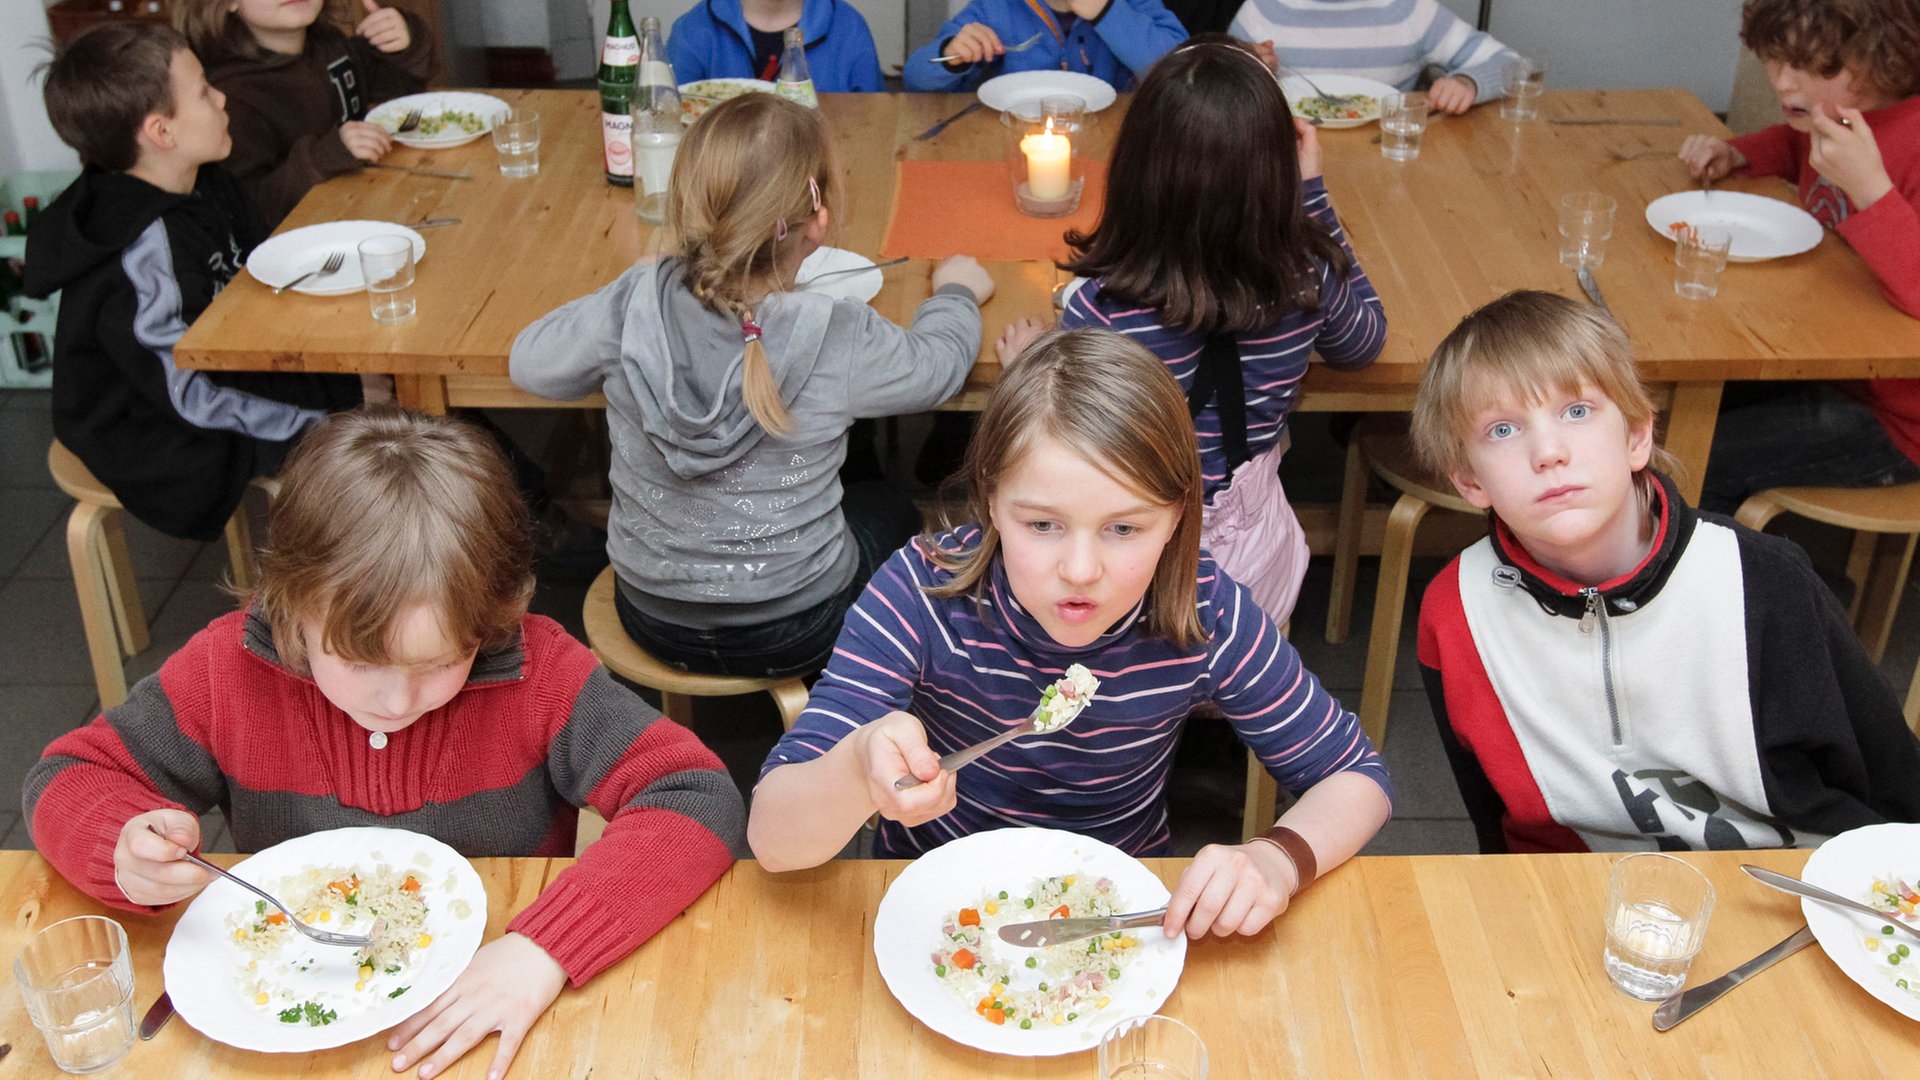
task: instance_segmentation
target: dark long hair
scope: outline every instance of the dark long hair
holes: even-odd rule
[[[1250,50],[1225,34],[1197,36],[1162,58],[1147,74],[1125,118],[1111,157],[1106,199],[1100,219],[1090,233],[1068,232],[1065,240],[1075,253],[1061,268],[1099,281],[1102,288],[1126,301],[1159,310],[1167,322],[1204,335],[1253,330],[1276,322],[1288,309],[1318,309],[1321,263],[1344,275],[1352,261],[1328,229],[1305,214],[1293,119],[1277,80]]]

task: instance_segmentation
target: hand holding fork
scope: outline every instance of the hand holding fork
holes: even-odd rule
[[[980,23],[969,23],[947,43],[947,54],[930,58],[933,62],[969,64],[990,60],[1001,55],[1025,51],[1037,45],[1046,32],[1038,32],[1021,43],[1009,47],[1003,45],[998,36],[990,27]]]

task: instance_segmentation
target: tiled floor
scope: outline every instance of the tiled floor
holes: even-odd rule
[[[44,465],[51,434],[46,392],[0,390],[0,847],[31,846],[19,814],[20,781],[45,744],[57,734],[91,720],[97,706],[65,550],[65,521],[71,502],[52,485]],[[1413,658],[1413,610],[1409,604],[1396,675],[1385,754],[1399,794],[1395,817],[1365,850],[1370,853],[1435,853],[1473,851],[1474,837],[1443,756]],[[150,649],[128,663],[129,682],[153,672],[165,656],[233,602],[220,585],[226,562],[224,545],[173,541],[129,520],[126,532],[153,635]],[[1197,723],[1189,728],[1170,788],[1176,851],[1189,854],[1205,843],[1238,839],[1244,753],[1225,725]],[[1372,591],[1373,560],[1362,560],[1353,631],[1341,646],[1322,640],[1329,569],[1326,559],[1315,559],[1293,620],[1295,644],[1326,686],[1349,704],[1356,702],[1364,667]],[[781,730],[768,698],[760,696],[699,701],[694,730],[720,754],[745,791]],[[1337,496],[1340,462],[1317,417],[1296,418],[1296,448],[1288,462],[1288,484],[1295,500],[1331,501]],[[534,607],[578,633],[587,573],[543,573]],[[1883,670],[1903,695],[1920,651],[1920,605],[1910,595]],[[1844,538],[1815,529],[1804,537],[1821,565],[1832,564]],[[216,810],[205,823],[211,849],[228,850],[226,831]],[[1440,563],[1429,560],[1415,566],[1416,593]]]

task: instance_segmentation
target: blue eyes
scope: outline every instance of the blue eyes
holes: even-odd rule
[[[1561,418],[1570,421],[1583,421],[1595,416],[1595,407],[1592,403],[1583,401],[1573,403],[1565,407],[1561,414]],[[1486,437],[1491,440],[1501,440],[1511,438],[1519,433],[1519,428],[1514,422],[1502,420],[1491,423],[1486,429]]]
[[[1025,526],[1027,530],[1037,535],[1054,535],[1063,531],[1060,523],[1049,520],[1029,521]],[[1124,539],[1134,537],[1143,531],[1144,527],[1136,524],[1126,523],[1117,523],[1106,528],[1116,537]]]
[[[1580,420],[1588,418],[1593,413],[1593,408],[1589,403],[1579,402],[1571,405],[1562,413],[1567,419]]]
[[[1497,439],[1508,438],[1517,432],[1517,426],[1507,422],[1499,422],[1490,426],[1487,433],[1490,438]]]

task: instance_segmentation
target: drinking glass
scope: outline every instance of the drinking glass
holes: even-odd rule
[[[492,131],[492,139],[497,152],[502,175],[513,178],[523,178],[535,175],[539,172],[539,150],[541,138],[540,119],[538,112],[522,106],[512,108],[498,118]]]
[[[30,1018],[42,1034],[55,1064],[66,1073],[93,1073],[112,1066],[127,1054],[134,1040],[133,979],[125,930],[114,920],[100,916],[83,916],[52,923],[30,939],[17,956],[13,970]]]
[[[1099,1080],[1207,1080],[1208,1058],[1205,1044],[1193,1030],[1176,1020],[1158,1014],[1121,1020],[1103,1034],[1098,1045]]]
[[[1728,230],[1715,226],[1693,226],[1676,237],[1675,262],[1676,268],[1674,286],[1677,295],[1692,300],[1707,300],[1717,296],[1721,274],[1726,266],[1732,238]]]
[[[1429,102],[1426,93],[1391,93],[1381,99],[1381,152],[1388,160],[1405,161],[1419,158],[1422,138],[1429,119]]]
[[[1612,234],[1617,203],[1614,199],[1597,192],[1579,192],[1562,196],[1559,205],[1560,261],[1565,267],[1599,266],[1604,262],[1606,242]]]
[[[416,312],[414,252],[411,237],[391,234],[371,237],[357,244],[360,262],[369,297],[372,316],[376,322],[392,325],[408,321]]]
[[[1538,115],[1538,100],[1545,90],[1544,70],[1536,61],[1523,57],[1513,57],[1507,60],[1503,68],[1503,97],[1500,107],[1501,119],[1517,122],[1535,120]]]
[[[1609,977],[1618,990],[1641,1000],[1662,1000],[1678,992],[1685,982],[1690,965],[1701,947],[1714,904],[1714,889],[1704,875],[1684,861],[1667,854],[1640,853],[1619,860],[1612,868],[1609,887],[1604,962]]]

